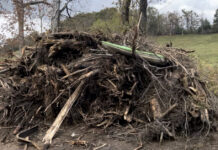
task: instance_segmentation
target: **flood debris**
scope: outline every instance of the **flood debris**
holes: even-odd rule
[[[84,122],[87,126],[101,128],[113,127],[114,124],[122,126],[130,124],[140,132],[145,132],[145,136],[151,140],[157,136],[161,139],[169,137],[174,138],[183,134],[190,134],[201,131],[209,131],[214,128],[213,123],[215,119],[217,99],[209,92],[205,84],[200,78],[196,70],[194,62],[188,56],[189,51],[180,49],[154,46],[142,40],[137,41],[137,50],[133,57],[128,47],[123,47],[121,42],[117,41],[115,43],[103,42],[99,41],[104,38],[86,33],[74,32],[76,33],[56,33],[40,39],[34,47],[25,47],[22,52],[22,57],[15,61],[6,61],[0,71],[0,89],[1,93],[0,102],[0,124],[3,126],[13,125],[17,126],[14,132],[16,135],[21,129],[25,129],[37,123],[47,120],[53,121],[53,123],[42,140],[46,143],[51,143],[54,136],[64,120],[72,125],[73,123]],[[113,38],[107,40],[113,42]]]

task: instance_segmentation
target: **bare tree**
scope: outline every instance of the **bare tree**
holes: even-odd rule
[[[51,19],[51,27],[52,33],[59,32],[60,20],[60,19],[62,12],[64,12],[66,10],[68,15],[70,15],[69,12],[68,4],[74,0],[69,0],[65,1],[64,5],[61,9],[61,1],[59,0],[54,0],[53,3],[53,15]]]
[[[25,20],[26,22],[25,17],[31,14],[32,7],[33,5],[42,4],[49,5],[46,0],[6,0],[8,1],[4,1],[0,2],[2,8],[6,7],[8,6],[4,6],[6,2],[7,2],[13,5],[14,6],[11,13],[14,14],[15,17],[10,19],[14,20],[13,23],[18,23],[18,30],[19,46],[20,50],[23,46],[24,44],[24,30]],[[7,10],[3,10],[5,11]]]
[[[199,27],[199,17],[197,13],[191,10],[190,11],[186,10],[183,9],[182,11],[184,19],[185,19],[186,25],[186,29],[190,32],[192,33],[193,32]]]
[[[40,31],[42,34],[43,30],[43,19],[46,15],[46,11],[47,12],[45,7],[44,6],[44,5],[39,4],[38,7],[38,16],[40,20]]]
[[[13,0],[13,4],[15,7],[15,13],[17,14],[18,26],[19,34],[18,32],[19,40],[19,48],[21,49],[24,45],[24,31],[25,15],[25,9],[30,9],[31,6],[39,4],[44,4],[49,5],[45,0],[41,1],[32,1],[24,2],[24,0]]]

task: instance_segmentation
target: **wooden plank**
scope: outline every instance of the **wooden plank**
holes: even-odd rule
[[[167,62],[166,61],[165,57],[159,54],[156,54],[151,52],[147,52],[139,50],[136,50],[136,54],[150,62],[159,64],[163,64]],[[119,45],[117,44],[112,43],[104,41],[102,41],[102,45],[105,47],[109,48],[117,52],[121,53],[125,55],[130,55],[128,56],[132,55],[132,49],[128,47]]]

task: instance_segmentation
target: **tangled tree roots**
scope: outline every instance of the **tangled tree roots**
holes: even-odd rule
[[[79,98],[75,102],[67,116],[67,121],[76,122],[84,121],[89,126],[106,128],[115,124],[124,126],[129,123],[143,131],[151,137],[160,136],[175,138],[175,137],[184,133],[189,134],[200,131],[209,131],[213,125],[215,120],[216,100],[207,89],[204,82],[200,80],[195,68],[194,64],[187,55],[188,51],[172,48],[162,48],[150,45],[146,43],[138,41],[138,45],[142,50],[157,53],[163,55],[167,62],[163,64],[155,64],[137,55],[127,55],[117,52],[112,49],[102,46],[98,36],[94,36],[84,33],[59,33],[44,38],[37,42],[34,47],[24,47],[21,60],[14,62],[10,62],[4,63],[0,77],[0,89],[1,93],[0,102],[0,121],[2,125],[17,125],[15,133],[22,128],[29,126],[35,122],[45,119],[53,120],[60,111],[67,100],[81,82],[85,83],[79,94]]]

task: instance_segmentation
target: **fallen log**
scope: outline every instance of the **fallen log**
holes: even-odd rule
[[[53,123],[50,127],[43,139],[43,142],[46,144],[51,144],[52,142],[52,140],[54,136],[60,127],[63,121],[67,115],[72,106],[77,99],[80,94],[80,92],[84,84],[84,81],[81,81],[80,85],[78,86],[74,92],[67,101],[64,106],[61,110],[57,117]]]

